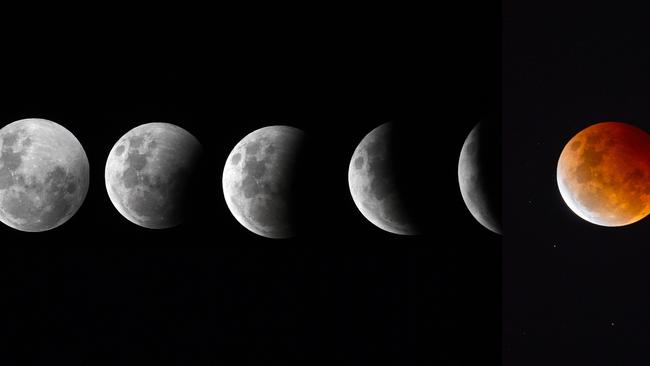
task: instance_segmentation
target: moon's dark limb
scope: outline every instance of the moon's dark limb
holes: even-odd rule
[[[414,182],[423,178],[418,170],[414,176],[412,171],[403,167],[412,167],[412,160],[418,155],[407,152],[407,145],[414,143],[412,134],[405,133],[403,128],[397,127],[395,123],[386,123],[376,128],[366,135],[359,144],[351,159],[348,174],[348,180],[351,193],[355,203],[364,216],[379,228],[396,234],[407,235],[413,235],[421,233],[420,216],[422,212],[414,205],[411,191],[415,188]]]
[[[494,127],[482,121],[474,127],[465,140],[459,159],[458,170],[459,187],[464,201],[468,209],[475,219],[485,227],[498,234],[502,233],[501,214],[501,152],[499,131]]]
[[[268,238],[287,238],[296,235],[297,229],[296,218],[296,196],[294,189],[297,173],[296,166],[304,144],[304,133],[296,128],[285,126],[269,126],[255,131],[243,138],[233,149],[225,164],[222,179],[224,198],[234,217],[245,227],[255,233]]]
[[[72,217],[82,204],[88,189],[89,177],[88,161],[81,145],[71,133],[61,126],[50,121],[38,119],[28,119],[15,122],[0,130],[0,220],[12,227],[24,231],[34,232],[47,230],[57,227]]]
[[[139,126],[125,134],[116,144],[109,155],[105,171],[107,189],[110,197],[118,211],[131,221],[146,228],[159,229],[176,226],[181,223],[186,215],[186,209],[194,176],[199,163],[202,151],[201,145],[191,134],[179,127],[165,123],[151,123]]]

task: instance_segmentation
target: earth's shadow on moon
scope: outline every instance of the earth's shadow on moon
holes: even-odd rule
[[[196,198],[192,196],[198,191],[194,186],[197,182],[198,164],[203,153],[203,149],[199,141],[187,131],[177,126],[165,123],[148,123],[137,127],[126,133],[115,145],[109,155],[105,168],[106,186],[110,199],[121,214],[130,221],[140,226],[151,229],[168,229],[184,222],[188,213],[194,210],[190,205]]]
[[[331,217],[326,217],[333,212],[324,200],[328,195],[324,191],[327,180],[324,175],[333,173],[324,171],[325,164],[322,152],[317,140],[306,132],[298,149],[297,156],[293,164],[291,178],[293,182],[292,207],[292,219],[295,224],[295,237],[305,237],[329,229],[324,229],[324,223],[331,222]]]
[[[309,153],[306,153],[307,137],[301,129],[286,125],[271,125],[256,129],[242,138],[231,151],[224,164],[222,179],[223,197],[231,213],[240,224],[251,232],[266,238],[287,239],[298,236],[303,231],[299,222],[305,208],[313,210],[315,206],[306,207],[302,202],[313,202],[314,191],[308,192],[304,186],[312,183],[304,178],[310,164]]]
[[[423,132],[421,122],[409,120],[383,122],[369,132],[361,141],[352,156],[348,176],[352,198],[360,211],[371,223],[387,232],[402,235],[419,235],[427,233],[446,203],[445,195],[449,192],[438,192],[439,180],[446,181],[445,163],[438,160],[442,158],[438,153],[439,138]]]
[[[205,148],[203,148],[194,158],[190,166],[188,166],[182,192],[179,192],[179,197],[175,198],[181,219],[179,225],[169,228],[172,229],[187,225],[198,225],[203,221],[208,221],[212,222],[211,208],[206,206],[207,202],[205,199],[206,194],[214,189],[214,181],[211,181],[212,177],[209,173],[210,169]]]
[[[394,205],[395,214],[403,222],[407,224],[412,234],[420,235],[426,232],[429,225],[438,209],[432,203],[432,197],[437,194],[434,188],[440,185],[436,183],[440,172],[437,168],[436,160],[440,157],[433,156],[427,146],[435,142],[430,137],[425,138],[420,130],[412,124],[407,122],[398,121],[390,123],[390,128],[385,135],[385,160],[383,166],[377,167],[378,171],[374,174],[385,176],[388,181],[386,189],[390,189],[398,200]]]

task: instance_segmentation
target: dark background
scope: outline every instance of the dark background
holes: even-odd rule
[[[361,364],[372,360],[397,364],[469,364],[475,357],[489,364],[500,360],[500,237],[481,227],[465,208],[457,184],[458,153],[467,134],[478,120],[500,121],[499,13],[496,4],[470,10],[443,8],[424,14],[357,15],[370,22],[342,28],[341,21],[329,19],[306,26],[281,28],[277,22],[246,33],[247,23],[229,29],[201,29],[180,35],[155,28],[116,40],[104,35],[74,40],[62,37],[40,43],[20,42],[21,52],[7,60],[3,80],[2,124],[29,117],[41,117],[60,123],[81,140],[90,161],[91,183],[85,202],[73,218],[56,229],[41,233],[23,233],[0,225],[2,259],[7,285],[0,301],[5,302],[9,349],[4,365],[31,358],[43,363],[110,365],[141,361],[148,363],[213,364],[223,361],[254,364],[289,361]],[[202,175],[205,189],[186,223],[160,232],[141,228],[124,219],[111,204],[104,187],[104,162],[113,144],[132,127],[152,121],[175,123],[196,136],[205,147],[207,160]],[[292,240],[267,240],[244,229],[230,214],[221,194],[221,169],[231,148],[250,131],[271,124],[293,125],[310,135],[316,153],[310,182],[314,201],[302,216],[309,230]],[[395,236],[372,226],[355,207],[346,184],[349,160],[357,144],[371,129],[390,120],[420,132],[421,153],[413,161],[428,189],[420,193],[427,203],[428,234],[414,237]]]
[[[564,145],[580,130],[594,123],[606,121],[628,122],[650,132],[650,51],[646,38],[650,28],[642,10],[620,3],[607,5],[564,3],[560,6],[540,3],[505,1],[503,11],[503,95],[505,224],[503,276],[504,313],[504,362],[508,365],[643,365],[650,361],[650,245],[650,226],[646,219],[625,227],[610,228],[593,225],[581,219],[566,206],[557,188],[556,165]]]

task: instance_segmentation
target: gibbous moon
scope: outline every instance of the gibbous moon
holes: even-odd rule
[[[557,183],[562,197],[571,210],[586,221],[603,226],[619,226],[631,224],[640,220],[650,213],[650,138],[646,132],[629,124],[614,122],[603,122],[591,126],[581,131],[568,142],[561,153],[557,167]]]
[[[84,200],[89,187],[89,163],[83,147],[72,133],[57,123],[43,119],[32,118],[16,121],[0,129],[0,221],[15,229],[30,232],[39,232],[55,228],[68,220],[77,212]]]
[[[297,128],[286,126],[269,126],[257,130],[244,137],[233,149],[226,160],[222,177],[223,194],[228,207],[239,223],[256,234],[269,238],[287,238],[296,235],[296,199],[294,186],[296,173],[296,165],[305,140],[305,134]]]
[[[489,130],[489,126],[484,122],[480,122],[471,130],[464,143],[460,154],[458,166],[458,180],[462,197],[468,209],[475,219],[485,227],[495,233],[501,234],[501,188],[500,179],[501,171],[500,166],[501,162],[500,145],[495,131]]]
[[[348,170],[348,183],[353,200],[365,218],[378,227],[391,233],[403,235],[414,235],[419,233],[418,227],[411,216],[405,202],[400,185],[397,166],[399,162],[395,155],[394,127],[393,123],[385,123],[374,129],[363,138],[353,153]]]
[[[145,228],[160,229],[176,226],[183,221],[193,175],[195,174],[202,152],[201,144],[195,137],[185,130],[175,125],[167,123],[147,123],[132,129],[119,139],[110,152],[105,166],[105,180],[107,192],[115,208],[128,220]]]

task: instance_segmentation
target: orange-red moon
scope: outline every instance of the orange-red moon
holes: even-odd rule
[[[591,126],[581,131],[568,142],[561,153],[557,168],[557,180],[560,192],[567,205],[580,217],[592,223],[605,226],[621,226],[637,222],[650,213],[650,136],[644,131],[632,125],[618,122],[603,122]]]

